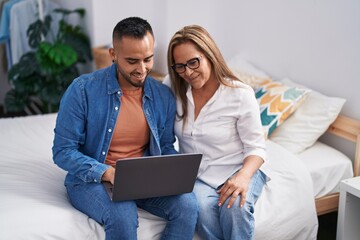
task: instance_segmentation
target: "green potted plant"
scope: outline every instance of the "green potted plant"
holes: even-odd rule
[[[27,31],[29,46],[34,50],[24,54],[18,63],[13,66],[9,71],[8,78],[12,88],[5,96],[5,110],[8,112],[22,112],[30,109],[37,108],[40,113],[44,113],[57,112],[60,100],[66,89],[73,79],[79,75],[78,64],[92,60],[91,46],[89,37],[85,34],[80,26],[69,24],[67,20],[70,14],[78,14],[81,18],[86,14],[84,9],[67,10],[65,9],[54,9],[55,12],[62,15],[59,25],[58,31],[53,42],[47,42],[44,40],[46,35],[50,33],[50,28],[52,20],[50,15],[46,16],[43,21],[38,20],[30,25]]]

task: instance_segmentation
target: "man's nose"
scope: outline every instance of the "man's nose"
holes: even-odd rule
[[[139,64],[137,68],[137,70],[138,72],[143,73],[147,72],[147,69],[148,67],[146,63],[141,61],[140,63],[139,61]]]

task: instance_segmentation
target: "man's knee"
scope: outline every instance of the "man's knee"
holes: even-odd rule
[[[192,193],[187,193],[189,194],[184,194],[180,196],[179,195],[178,207],[179,211],[183,217],[189,221],[190,219],[196,221],[197,217],[198,217],[199,209],[195,195]]]
[[[107,209],[107,210],[104,214],[104,224],[107,225],[121,225],[125,228],[132,229],[136,229],[138,226],[138,215],[137,208],[135,203],[128,202],[120,202],[113,205]]]

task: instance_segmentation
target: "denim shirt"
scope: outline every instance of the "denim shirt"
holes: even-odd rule
[[[68,172],[65,180],[65,184],[74,184],[95,182],[100,183],[102,175],[110,167],[104,163],[110,144],[117,117],[121,107],[120,99],[123,94],[118,83],[116,73],[116,65],[114,64],[107,68],[101,69],[89,74],[82,75],[74,80],[70,85],[62,97],[54,131],[55,135],[52,149],[54,162],[61,168]],[[147,77],[144,86],[144,93],[142,99],[143,109],[150,131],[150,136],[149,145],[144,155],[164,155],[177,153],[173,145],[175,141],[174,128],[174,124],[176,112],[176,105],[174,96],[169,88],[151,77]]]

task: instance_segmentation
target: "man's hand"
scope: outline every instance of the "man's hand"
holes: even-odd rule
[[[100,180],[104,181],[111,182],[109,183],[114,184],[115,168],[113,167],[111,167],[107,169],[102,176],[102,179]]]

